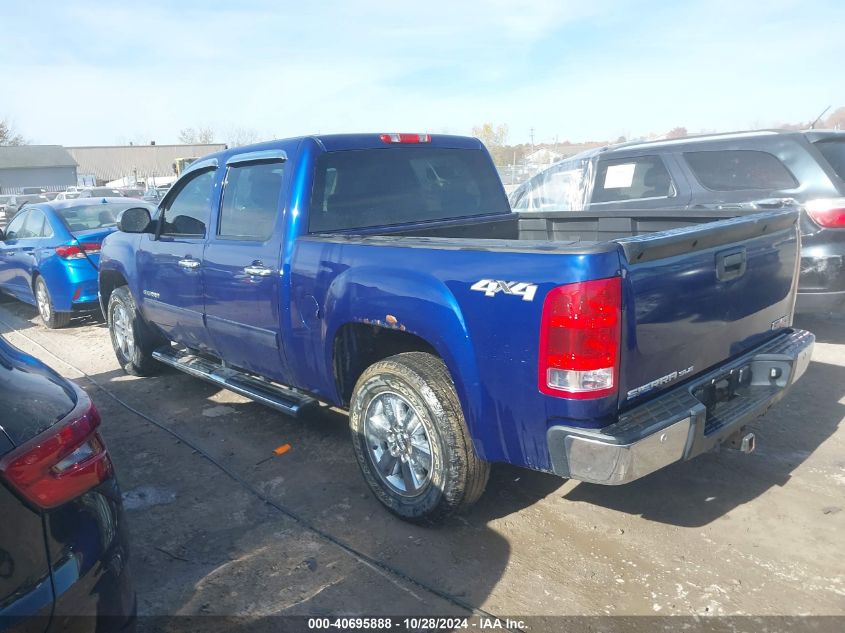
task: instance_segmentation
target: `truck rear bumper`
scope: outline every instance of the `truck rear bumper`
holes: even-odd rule
[[[800,330],[792,330],[699,377],[621,415],[616,423],[599,430],[554,425],[547,430],[547,437],[553,471],[563,477],[607,485],[618,485],[633,481],[675,462],[692,458],[712,448],[738,432],[783,397],[791,385],[803,375],[809,365],[815,338],[813,334]]]

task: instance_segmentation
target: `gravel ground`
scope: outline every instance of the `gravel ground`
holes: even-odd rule
[[[0,306],[0,331],[14,344],[41,359],[88,390],[103,414],[103,430],[124,491],[132,535],[134,566],[141,614],[335,615],[418,614],[467,614],[470,608],[497,615],[845,615],[845,347],[845,319],[799,319],[796,325],[815,332],[818,338],[812,365],[792,393],[755,424],[759,449],[751,456],[723,450],[671,467],[628,486],[613,488],[575,482],[505,466],[495,466],[485,497],[469,512],[434,528],[413,527],[390,516],[367,490],[353,457],[344,414],[326,407],[295,420],[168,368],[155,378],[126,377],[117,367],[104,324],[92,319],[75,320],[66,330],[46,331],[29,306],[9,301]],[[272,450],[287,442],[292,450],[277,457]]]

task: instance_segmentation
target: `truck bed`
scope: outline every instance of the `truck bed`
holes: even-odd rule
[[[797,253],[796,212],[770,211],[735,218],[731,211],[657,210],[624,212],[566,212],[514,214],[504,218],[442,222],[427,226],[399,227],[308,237],[304,240],[328,241],[356,248],[378,246],[390,251],[420,250],[414,260],[434,261],[428,251],[459,251],[467,254],[441,255],[437,260],[444,271],[462,268],[468,278],[504,279],[537,283],[542,294],[550,271],[557,268],[526,256],[543,253],[559,257],[560,281],[578,280],[579,256],[587,255],[616,260],[615,271],[626,279],[624,345],[619,382],[618,410],[626,410],[665,387],[654,383],[679,371],[690,378],[761,343],[791,321]],[[471,259],[470,252],[489,254],[486,259]],[[528,339],[521,354],[532,352]],[[736,260],[736,270],[722,264]],[[500,271],[491,275],[487,262]]]
[[[733,210],[662,210],[515,213],[505,217],[478,218],[430,223],[424,226],[383,227],[316,236],[316,239],[411,247],[418,246],[442,249],[524,252],[554,252],[563,253],[605,252],[616,248],[615,242],[620,243],[630,263],[636,263],[676,253],[701,250],[722,244],[780,230],[795,223],[797,216],[793,211],[768,211],[749,216],[737,217]],[[659,238],[635,239],[655,233],[665,233]],[[700,225],[718,222],[710,232]]]
[[[353,232],[343,234],[446,238],[469,240],[510,240],[540,242],[548,241],[569,244],[593,244],[651,233],[668,231],[737,217],[734,210],[691,210],[687,209],[673,210],[603,211],[515,213],[506,217],[439,222],[417,227],[384,227]]]

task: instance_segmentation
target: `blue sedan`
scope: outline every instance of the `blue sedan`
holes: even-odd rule
[[[50,328],[58,328],[67,325],[73,313],[98,309],[98,294],[97,271],[102,240],[116,229],[116,223],[123,210],[132,207],[146,206],[152,212],[156,207],[139,201],[122,198],[89,198],[27,205],[9,222],[5,232],[0,231],[0,290],[22,301],[36,306],[45,325]]]

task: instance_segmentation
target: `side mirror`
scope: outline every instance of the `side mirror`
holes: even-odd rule
[[[133,207],[123,211],[118,222],[118,229],[123,232],[132,233],[144,233],[149,232],[149,228],[151,223],[151,216],[148,209],[141,207]]]

